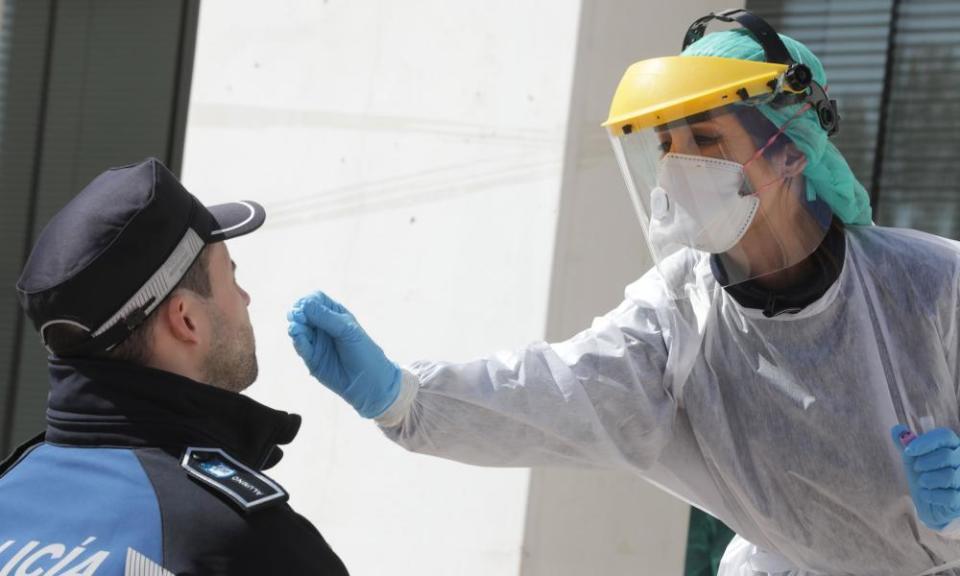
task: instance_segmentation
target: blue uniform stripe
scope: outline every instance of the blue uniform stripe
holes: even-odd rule
[[[123,576],[129,548],[159,565],[163,562],[162,529],[159,506],[152,485],[133,451],[127,449],[66,447],[43,444],[36,447],[0,479],[0,576],[43,571],[44,576]]]

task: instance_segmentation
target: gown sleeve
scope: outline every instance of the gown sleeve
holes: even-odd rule
[[[674,398],[664,385],[667,351],[655,311],[650,306],[629,297],[617,309],[595,320],[590,328],[559,344],[535,343],[519,351],[503,353],[465,363],[419,362],[404,369],[402,390],[396,402],[377,421],[384,433],[407,450],[485,466],[528,466],[551,465],[643,469],[652,466],[669,440],[678,409]]]

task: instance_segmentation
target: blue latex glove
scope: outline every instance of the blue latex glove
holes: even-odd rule
[[[311,375],[351,404],[363,417],[374,418],[386,411],[399,395],[401,376],[399,368],[385,356],[382,350],[366,333],[348,310],[322,292],[317,292],[299,300],[288,314],[289,325],[288,332],[292,339],[295,350],[304,361]]]
[[[891,430],[895,444],[900,449],[912,498],[916,507],[920,520],[927,526],[935,530],[942,530],[954,519],[960,518],[960,437],[952,430],[945,428],[936,429],[910,440],[906,447],[902,446],[901,437],[910,433],[906,426],[898,425]]]

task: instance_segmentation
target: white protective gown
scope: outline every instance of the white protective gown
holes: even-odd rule
[[[406,449],[475,464],[497,466],[575,465],[624,470],[638,474],[723,520],[742,537],[730,545],[721,575],[790,574],[908,576],[960,558],[960,540],[928,529],[918,521],[890,429],[899,421],[920,434],[939,426],[958,430],[958,314],[960,310],[960,244],[921,232],[874,227],[848,227],[845,262],[838,280],[820,299],[798,313],[766,318],[759,310],[741,308],[713,279],[707,258],[692,251],[648,273],[627,288],[625,302],[572,339],[558,344],[536,343],[521,351],[461,364],[420,362],[406,369],[401,396],[377,422],[387,435]],[[681,287],[688,297],[679,300],[668,297],[665,282]]]

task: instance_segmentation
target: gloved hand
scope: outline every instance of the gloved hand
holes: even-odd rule
[[[904,425],[897,425],[891,430],[894,442],[900,450],[907,477],[911,495],[921,521],[927,526],[935,530],[942,530],[954,519],[960,518],[960,437],[952,430],[945,428],[938,428],[909,441],[910,431]],[[904,434],[908,444],[905,448],[900,440]]]
[[[374,418],[386,411],[399,395],[401,376],[399,368],[385,356],[382,350],[366,333],[348,310],[321,291],[299,299],[288,315],[289,325],[288,332],[292,339],[295,350],[304,361],[311,375],[351,404],[363,417]]]

